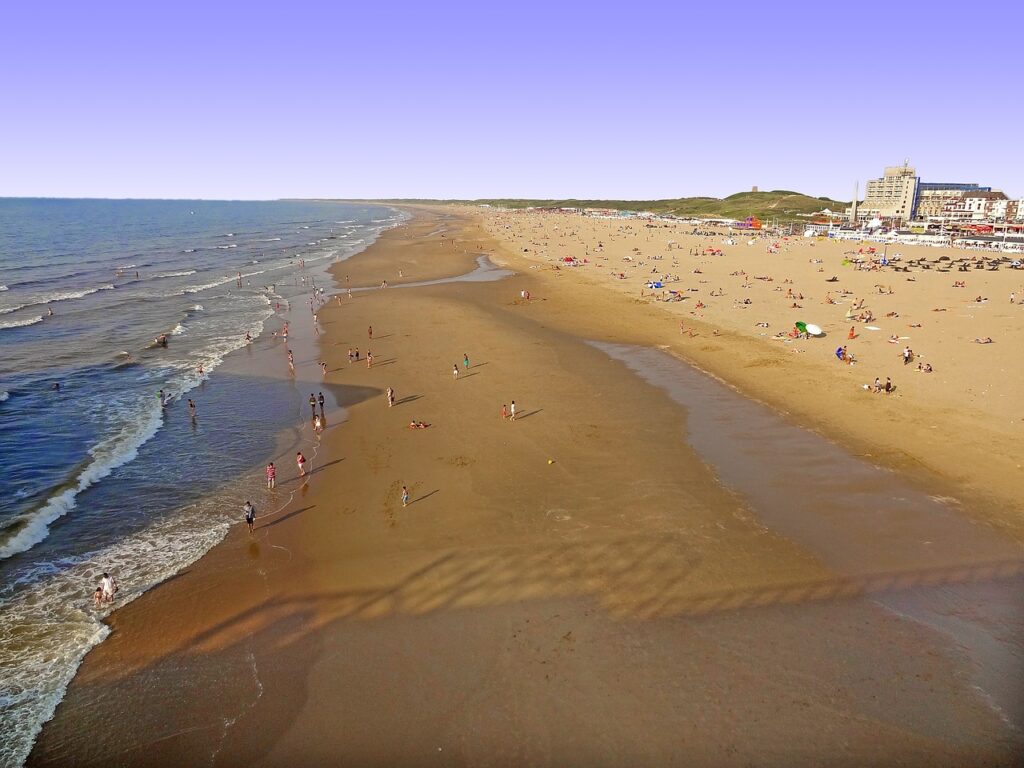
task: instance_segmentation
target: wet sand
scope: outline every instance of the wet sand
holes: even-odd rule
[[[354,293],[321,312],[320,350],[297,360],[301,377],[326,358],[329,383],[348,419],[329,423],[305,484],[284,461],[278,482],[295,500],[248,535],[241,525],[194,567],[111,616],[112,636],[90,655],[30,758],[31,765],[237,764],[550,765],[1013,764],[1023,748],[1021,710],[1010,683],[1021,678],[1020,546],[965,512],[972,499],[942,500],[949,479],[884,471],[709,380],[652,348],[662,341],[664,317],[629,297],[543,275],[472,222],[448,212],[425,211],[334,271],[340,290]],[[480,252],[517,273],[502,280],[429,282],[476,271]],[[374,367],[346,362],[348,347],[374,350]],[[516,399],[518,421],[502,420],[501,405]],[[382,393],[395,388],[396,406],[388,409]],[[410,489],[412,504],[401,507],[401,486]]]

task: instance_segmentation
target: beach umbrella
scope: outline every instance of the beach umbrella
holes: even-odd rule
[[[801,321],[797,321],[794,325],[801,333],[807,333],[807,328],[806,323]]]

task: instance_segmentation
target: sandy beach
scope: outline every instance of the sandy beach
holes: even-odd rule
[[[720,234],[692,235],[694,226],[557,214],[477,210],[490,232],[506,241],[515,255],[541,276],[567,280],[589,305],[594,287],[617,291],[659,312],[661,330],[637,342],[669,344],[672,352],[829,436],[852,446],[876,463],[903,471],[923,470],[970,495],[972,514],[980,514],[979,501],[988,500],[982,517],[1024,541],[1024,517],[1020,492],[1024,471],[1018,446],[1024,427],[1024,361],[1013,352],[1024,326],[1024,270],[987,267],[999,254],[918,246],[893,246],[797,237],[761,237],[709,226]],[[826,333],[822,338],[794,339],[787,335],[799,321],[818,324]],[[863,385],[891,377],[897,388],[891,397],[868,397]],[[896,259],[889,268],[857,269],[856,259],[869,268],[885,254]],[[834,352],[844,346],[856,362],[840,362]],[[902,351],[909,346],[914,355],[909,366],[903,363]],[[645,287],[667,276],[660,289]],[[874,318],[867,322],[855,319],[868,311]],[[956,267],[966,260],[972,264],[967,272]],[[566,266],[567,257],[581,266]]]
[[[384,765],[1014,765],[1024,749],[1021,657],[1024,634],[1020,433],[1023,362],[1013,352],[1024,312],[1021,271],[863,272],[841,264],[850,244],[796,241],[747,243],[636,222],[449,208],[416,208],[413,219],[333,269],[335,283],[315,337],[308,307],[291,307],[298,399],[322,385],[335,402],[321,436],[307,423],[279,442],[279,511],[259,516],[252,536],[241,523],[203,559],[110,617],[111,636],[90,653],[31,755],[29,765]],[[822,325],[826,338],[773,340],[798,320]],[[876,319],[847,322],[846,311],[861,297]],[[293,450],[308,452],[312,474],[297,478]],[[887,396],[862,386],[890,375],[897,388]],[[844,344],[858,359],[852,366],[833,355]],[[902,260],[944,256],[905,248]],[[646,281],[667,274],[680,277],[649,290]],[[686,291],[681,301],[658,301],[669,290]],[[905,366],[900,353],[909,344],[917,357]],[[516,421],[502,416],[515,400]]]

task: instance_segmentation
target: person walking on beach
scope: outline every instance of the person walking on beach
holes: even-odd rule
[[[507,420],[508,416],[508,409],[506,404],[502,404],[501,413],[503,420]]]
[[[388,404],[388,407],[392,407],[394,404],[394,390],[389,386],[386,391],[386,396]]]
[[[317,398],[321,416],[325,416],[325,397],[321,391],[320,391]]]
[[[410,496],[409,491],[407,487],[403,485],[402,490],[402,506],[405,507],[408,505]]]
[[[372,341],[373,335],[373,329],[371,324],[368,328],[368,339]]]
[[[307,460],[301,452],[297,452],[296,457],[296,461],[300,476],[305,476],[305,465]]]
[[[510,421],[514,422],[516,417],[516,404],[515,400],[512,400],[510,406]]]
[[[97,586],[93,593],[93,598],[94,608],[99,609],[102,603],[103,599],[103,591],[101,586]]]
[[[470,360],[468,356],[468,353],[464,353],[464,357],[463,362],[465,370],[469,370],[470,366]]]
[[[267,464],[266,470],[267,486],[268,490],[273,490],[276,486],[276,468],[273,462]]]
[[[457,364],[453,364],[453,379],[456,380],[459,378],[459,372]]]
[[[373,358],[372,352],[369,350],[367,350],[366,358],[367,362],[367,368],[372,368]]]
[[[308,401],[311,408],[311,416],[315,417],[316,413],[317,401],[315,396],[311,392]]]
[[[251,535],[254,531],[254,523],[256,516],[256,512],[254,507],[250,501],[246,501],[243,507],[244,517],[250,533]]]

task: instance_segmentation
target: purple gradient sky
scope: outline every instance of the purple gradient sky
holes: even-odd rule
[[[1004,2],[954,7],[895,2],[619,3],[284,3],[52,3],[27,1],[8,3],[0,16],[0,196],[263,198],[292,197],[576,197],[640,199],[779,188],[850,199],[853,185],[908,157],[926,181],[975,181],[1024,196],[1020,46],[1021,4]]]

